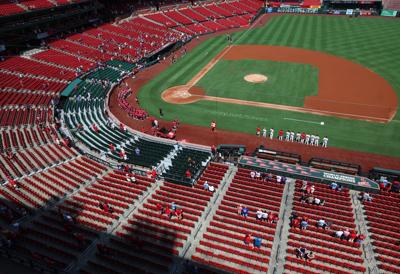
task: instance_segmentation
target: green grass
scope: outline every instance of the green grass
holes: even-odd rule
[[[159,107],[164,108],[165,118],[170,120],[179,117],[182,122],[208,127],[211,120],[216,119],[219,128],[254,134],[256,126],[288,129],[326,135],[330,138],[330,145],[343,148],[394,156],[400,156],[400,116],[399,111],[391,123],[384,124],[331,117],[326,117],[308,114],[297,113],[212,102],[203,101],[187,105],[174,105],[166,103],[160,98],[161,92],[167,88],[172,86],[185,84],[190,79],[219,52],[226,46],[226,37],[222,35],[208,40],[198,46],[183,58],[156,77],[141,90],[139,96],[142,106],[148,110],[151,114],[157,116]],[[252,30],[244,33],[235,33],[233,37],[237,44],[262,44],[295,47],[321,51],[346,58],[367,67],[371,70],[385,78],[400,97],[400,25],[398,20],[382,18],[353,18],[317,16],[301,16],[285,15],[273,18],[265,27]],[[287,118],[319,122],[324,121],[324,126],[287,120]]]
[[[257,60],[239,60],[235,61],[221,60],[195,85],[204,89],[207,95],[219,97],[231,98],[252,101],[295,106],[304,106],[304,96],[310,96],[317,95],[318,87],[318,69],[310,65],[292,63]],[[255,73],[267,76],[268,80],[263,83],[249,83],[243,79],[246,75]]]

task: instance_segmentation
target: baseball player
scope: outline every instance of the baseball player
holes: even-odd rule
[[[217,122],[213,121],[211,123],[211,131],[213,131],[214,132],[216,127],[216,123]]]
[[[265,127],[264,127],[262,131],[262,136],[263,138],[267,138],[267,131]]]
[[[314,146],[315,137],[316,136],[312,134],[310,138],[310,145],[313,146]]]
[[[290,141],[293,142],[294,142],[294,138],[295,134],[292,130],[290,133]]]
[[[302,132],[301,135],[301,143],[303,143],[304,144],[306,136],[305,132]]]
[[[316,134],[314,144],[315,146],[319,146],[319,142],[320,138],[318,134],[317,136]]]
[[[272,128],[271,127],[269,136],[272,141],[274,134],[274,129]]]
[[[288,130],[287,129],[286,134],[285,141],[289,141],[290,137],[290,131]]]
[[[261,128],[259,127],[257,127],[256,132],[257,137],[259,137],[261,132]]]
[[[311,144],[310,143],[310,134],[306,134],[305,143],[307,145]]]
[[[328,140],[329,140],[327,136],[326,136],[323,138],[322,147],[327,148]]]
[[[296,142],[300,142],[301,136],[300,132],[297,132],[296,135]]]

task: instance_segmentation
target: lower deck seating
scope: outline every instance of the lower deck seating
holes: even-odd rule
[[[89,245],[100,236],[99,232],[104,232],[116,221],[133,205],[134,201],[148,189],[154,181],[136,174],[136,182],[127,182],[125,174],[118,171],[111,171],[94,182],[84,187],[58,205],[24,225],[15,243],[14,249],[29,257],[37,263],[52,269],[61,270],[76,260]],[[20,190],[21,194],[30,189],[28,195],[32,195],[32,201],[44,200],[48,197],[62,197],[66,190],[70,192],[85,183],[107,170],[107,167],[82,156],[75,161],[70,162],[66,165],[47,172],[38,174],[24,182]]]
[[[250,171],[245,169],[239,169],[239,170],[225,195],[208,228],[200,242],[191,260],[233,273],[265,273],[268,269],[269,260],[273,240],[275,233],[276,224],[272,222],[256,220],[255,213],[259,208],[267,210],[271,216],[277,216],[279,212],[284,185],[271,182],[266,182],[251,180],[250,175]],[[261,248],[251,248],[242,241],[247,234],[251,234],[251,237],[258,237],[262,239],[262,243]],[[248,217],[239,216],[237,208],[240,205],[249,209]],[[245,178],[246,182],[240,179]]]
[[[321,271],[325,271],[333,273],[361,273],[366,271],[360,247],[360,244],[335,237],[335,231],[343,231],[347,229],[352,233],[356,228],[350,195],[348,189],[344,189],[340,191],[332,190],[328,185],[308,182],[308,187],[314,186],[315,190],[312,196],[325,201],[322,205],[309,204],[300,202],[305,190],[302,190],[303,182],[300,180],[296,180],[295,191],[293,205],[293,210],[300,221],[306,217],[308,221],[308,226],[303,231],[298,223],[293,222],[290,231],[286,258],[285,269],[289,271],[301,272],[308,271],[315,273]],[[305,248],[315,254],[314,259],[307,261],[296,256],[296,248]],[[331,225],[328,230],[317,226],[317,221],[322,219]]]
[[[87,180],[95,176],[101,172],[104,167],[99,168],[90,160],[85,157],[80,157],[76,159],[55,167],[53,167],[43,172],[39,172],[23,179],[17,180],[15,186],[11,185],[10,183],[0,188],[0,197],[4,198],[10,205],[20,206],[24,207],[29,211],[40,208],[50,203],[54,202],[75,190]],[[12,169],[12,173],[17,172]]]
[[[400,223],[400,219],[397,214],[400,201],[400,194],[398,193],[381,192],[380,194],[372,195],[372,202],[364,202],[363,206],[368,224],[368,229],[371,234],[371,238],[377,260],[381,271],[385,271],[393,273],[400,273],[400,262],[399,258],[400,254],[400,249],[399,245],[400,241],[400,231],[399,227]]]
[[[119,272],[124,273],[169,273],[172,264],[174,260],[174,256],[179,256],[189,237],[199,220],[213,195],[212,193],[200,188],[183,186],[172,183],[165,182],[161,186],[139,209],[137,213],[130,217],[126,223],[122,224],[106,246],[98,246],[96,257],[88,262],[88,263],[83,269],[83,273],[115,273]],[[205,171],[213,173],[215,180],[219,180],[217,185],[224,175],[226,171],[227,167],[222,165],[212,164]],[[165,214],[161,214],[159,207],[166,209],[171,207],[172,202],[175,202],[176,206],[183,211],[182,220],[173,214],[171,218]]]

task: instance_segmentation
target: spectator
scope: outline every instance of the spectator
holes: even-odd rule
[[[136,183],[136,176],[135,178],[134,174],[129,175],[128,173],[126,176],[127,177],[127,181],[131,183]]]
[[[251,171],[250,174],[251,179],[255,179],[256,174],[255,171]]]
[[[191,173],[189,169],[187,169],[186,174],[186,178],[189,179],[191,178]]]
[[[140,156],[140,152],[141,152],[139,147],[136,147],[135,150],[135,154],[136,156]]]
[[[372,201],[372,197],[368,194],[370,193],[363,193],[362,198],[362,202],[367,202],[365,201],[370,202]]]
[[[308,185],[306,191],[307,193],[312,195],[313,194],[315,190],[315,186],[313,185],[309,186]]]
[[[264,221],[267,221],[268,217],[268,214],[266,210],[263,210],[262,213],[262,218],[260,218]]]
[[[304,192],[306,192],[307,186],[307,184],[308,186],[307,181],[303,181],[302,183],[301,190]]]
[[[342,230],[339,230],[335,232],[335,237],[341,239],[342,239],[342,237],[344,233]]]
[[[176,204],[174,203],[176,202],[172,202],[171,205],[171,210],[175,211],[177,208]]]
[[[295,218],[293,219],[292,219],[290,224],[292,228],[296,228],[295,229],[300,227],[301,219],[299,218]]]
[[[66,221],[68,223],[74,223],[73,217],[67,213],[63,213],[63,217],[64,221]]]
[[[164,213],[164,207],[159,203],[157,203],[156,206],[157,211],[159,211],[161,215]]]
[[[175,216],[179,219],[177,220],[182,220],[183,216],[183,210],[178,208],[178,209],[175,210]]]
[[[203,185],[203,189],[206,190],[210,189],[209,188],[209,185],[207,180],[206,180]]]
[[[310,252],[306,252],[304,257],[306,261],[310,261],[314,259],[315,257],[312,251],[308,251]]]
[[[305,258],[305,254],[307,253],[307,249],[304,247],[299,247],[301,248],[296,248],[296,257],[301,259]]]
[[[283,184],[285,184],[287,180],[287,177],[283,176],[282,175],[281,182]]]
[[[256,219],[262,221],[262,219],[263,213],[261,209],[258,209],[256,213]]]
[[[157,172],[155,167],[154,166],[151,172],[151,177],[154,179],[156,179],[157,175]]]
[[[320,206],[324,205],[325,201],[326,200],[322,200],[320,199],[315,197],[314,200],[314,204],[317,205],[322,205]]]
[[[256,180],[260,180],[261,178],[261,173],[258,171],[256,171],[256,175],[255,176]]]
[[[314,198],[313,196],[308,196],[305,200],[306,203],[309,204],[313,204],[315,199]]]
[[[251,241],[251,236],[253,235],[249,234],[246,234],[244,238],[244,244],[248,246],[250,245]]]
[[[21,186],[21,184],[10,177],[8,176],[6,177],[11,188],[16,189],[14,190],[19,190]]]
[[[262,239],[258,237],[254,237],[254,247],[259,248],[261,248],[262,240]]]
[[[211,192],[214,192],[215,190],[214,186],[210,185],[208,190]]]
[[[276,178],[277,183],[281,183],[282,177],[283,176],[277,175]]]
[[[342,240],[348,240],[349,236],[350,236],[350,232],[349,229],[346,228],[343,232],[343,235],[341,237]]]
[[[115,151],[115,146],[111,143],[109,146],[109,148],[111,152]]]
[[[300,224],[300,228],[303,230],[306,230],[308,226],[308,219],[305,217],[304,217],[301,222]]]
[[[335,182],[333,182],[330,184],[330,187],[332,190],[336,190],[338,186],[339,185]]]
[[[350,242],[354,242],[354,241],[357,237],[357,235],[355,231],[353,229],[350,233],[348,240]]]
[[[361,234],[357,236],[354,241],[356,243],[361,244],[365,238],[365,236]]]
[[[167,207],[164,212],[169,218],[170,220],[172,217],[173,213],[170,208]]]
[[[244,206],[241,211],[241,215],[246,218],[247,218],[249,210],[248,209],[246,206]]]
[[[299,218],[299,217],[296,211],[295,212],[294,210],[289,218],[290,222],[291,222],[295,219]]]
[[[329,223],[328,223],[323,219],[319,219],[316,224],[316,225],[318,228],[329,229],[330,226]]]
[[[239,206],[238,204],[237,211],[238,215],[241,215],[242,211],[243,208],[241,204]]]

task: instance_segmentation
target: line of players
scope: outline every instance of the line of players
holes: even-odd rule
[[[296,133],[292,131],[288,130],[285,133],[282,129],[278,131],[278,135],[277,138],[281,141],[296,142],[308,145],[315,146],[319,146],[320,144],[320,137],[319,135],[309,134],[304,132],[302,133],[298,132]],[[257,136],[261,136],[262,134],[262,137],[267,138],[267,134],[271,140],[274,138],[274,132],[275,132],[274,128],[270,128],[269,131],[264,127],[262,130],[259,126],[256,130],[256,134]],[[326,148],[329,140],[327,136],[325,136],[322,140],[321,146]]]

